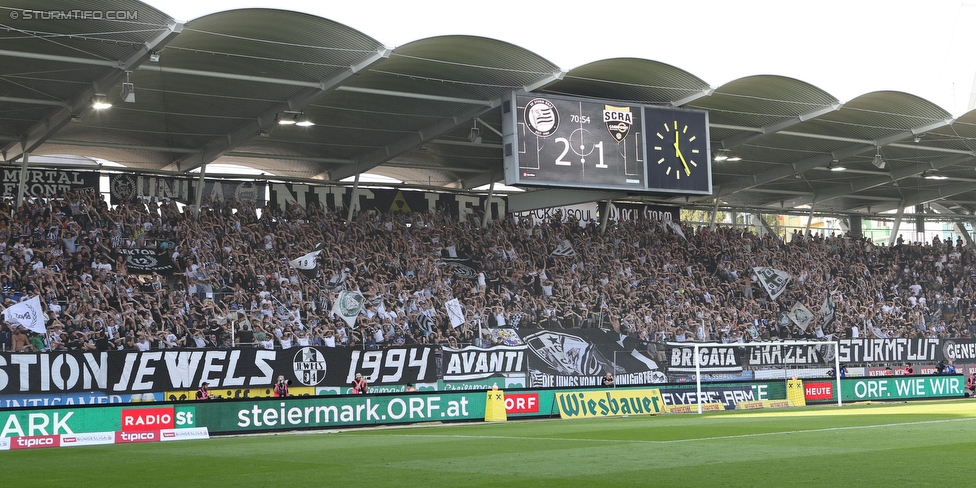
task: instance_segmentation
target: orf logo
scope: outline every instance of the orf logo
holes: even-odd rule
[[[537,413],[539,410],[538,394],[505,394],[505,404],[506,412],[510,414],[523,413]]]
[[[168,408],[122,409],[121,427],[123,432],[154,431],[162,429],[170,429],[174,428],[174,408]]]
[[[293,368],[294,373],[299,382],[307,386],[315,386],[325,379],[327,371],[327,364],[324,355],[319,351],[311,347],[303,347],[294,355]]]

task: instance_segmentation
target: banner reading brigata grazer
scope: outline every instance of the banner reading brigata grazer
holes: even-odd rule
[[[371,385],[384,385],[437,382],[437,372],[434,346],[412,346],[371,351],[336,348],[302,347],[282,350],[245,349],[223,350],[175,350],[140,352],[113,351],[92,353],[71,352],[51,353],[0,353],[0,393],[9,394],[20,392],[45,393],[100,391],[110,394],[171,391],[196,389],[202,381],[210,382],[211,389],[239,387],[264,387],[273,383],[282,374],[296,386],[345,386],[352,382],[357,372],[363,374]]]
[[[754,342],[731,345],[733,347],[718,347],[700,346],[699,351],[699,365],[702,372],[732,372],[750,368],[757,369],[770,366],[806,366],[829,367],[834,364],[834,347],[823,345],[800,345],[771,342]],[[841,363],[902,363],[906,362],[933,363],[951,359],[957,361],[976,358],[976,341],[952,339],[913,339],[896,338],[892,339],[844,339],[839,341],[836,353]],[[667,343],[668,372],[695,372],[694,343],[683,342],[679,343]]]

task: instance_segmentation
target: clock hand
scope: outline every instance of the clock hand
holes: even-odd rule
[[[689,177],[691,175],[691,171],[685,159],[680,151],[680,149],[677,150],[677,155],[680,160],[682,163],[686,173]]]
[[[673,145],[675,149],[675,153],[681,162],[687,175],[690,176],[691,172],[690,168],[687,163],[680,150],[679,143],[679,134],[677,130],[677,124],[676,122],[675,131],[675,141]]]

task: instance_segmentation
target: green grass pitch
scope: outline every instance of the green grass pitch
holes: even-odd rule
[[[769,410],[577,420],[540,420],[382,428],[221,437],[199,441],[0,452],[6,486],[142,487],[425,486],[517,486],[806,487],[973,486],[973,461],[976,456],[976,400],[813,407]]]

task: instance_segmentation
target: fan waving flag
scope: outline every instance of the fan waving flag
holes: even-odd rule
[[[789,319],[798,326],[801,330],[806,331],[810,323],[813,322],[813,314],[802,302],[796,302],[789,312]]]
[[[445,308],[450,320],[452,327],[456,328],[465,322],[464,312],[462,306],[457,298],[455,298],[445,303]]]
[[[33,298],[20,302],[5,309],[2,313],[4,319],[13,326],[20,326],[39,334],[46,334],[46,328],[45,324],[46,319],[38,296],[34,296]]]
[[[683,241],[687,241],[687,238],[679,224],[671,220],[665,220],[665,224],[672,232],[680,237]]]
[[[346,322],[351,327],[355,328],[355,323],[365,302],[365,297],[358,292],[341,291],[338,298],[333,305],[332,312],[336,314]]]
[[[785,290],[791,279],[791,275],[784,271],[778,269],[766,267],[754,267],[753,269],[757,276],[759,281],[762,286],[773,300],[777,299]]]
[[[828,293],[820,309],[821,314],[824,327],[828,326],[835,321],[835,304],[832,296],[836,293],[836,290]]]
[[[466,258],[443,258],[441,260],[442,264],[450,269],[455,277],[466,279],[477,279],[480,272],[480,265],[472,259]]]
[[[575,250],[569,240],[562,240],[558,245],[555,250],[554,249],[550,255],[551,256],[574,257],[576,254]]]
[[[304,275],[310,278],[315,278],[317,274],[317,258],[321,251],[322,250],[315,250],[289,262],[289,264],[295,268]]]

